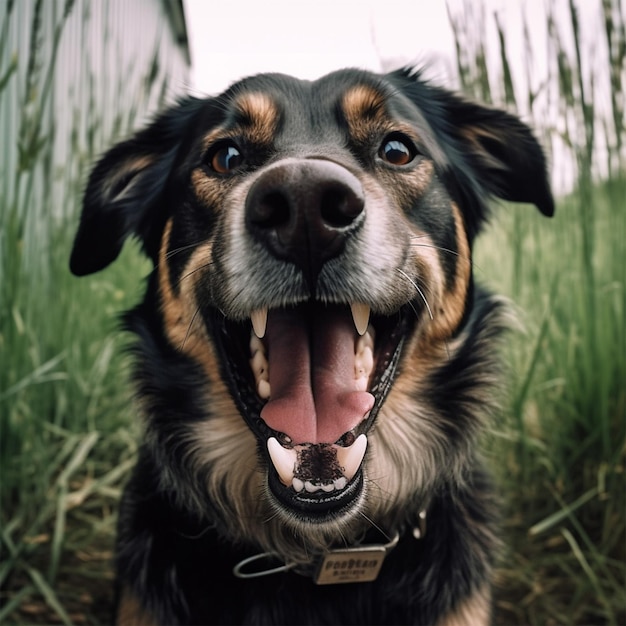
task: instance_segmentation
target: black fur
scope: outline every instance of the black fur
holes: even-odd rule
[[[497,546],[497,504],[475,447],[476,435],[496,407],[494,392],[498,376],[497,341],[506,323],[502,302],[474,285],[468,258],[472,242],[487,218],[489,196],[535,204],[545,216],[554,213],[543,153],[527,127],[511,114],[470,103],[404,70],[382,76],[346,69],[311,83],[275,74],[244,79],[216,99],[186,98],[104,156],[91,175],[70,266],[78,276],[100,270],[117,257],[127,236],[138,236],[155,265],[143,303],[125,316],[125,327],[135,335],[135,383],[145,425],[145,441],[121,504],[116,562],[120,600],[120,622],[146,619],[162,624],[446,624],[452,618],[485,624],[489,621],[490,583]],[[255,381],[247,368],[250,314],[263,306],[301,320],[313,345],[318,315],[348,318],[348,303],[366,301],[376,333],[373,367],[366,386],[375,403],[364,419],[337,440],[280,440],[285,451],[304,449],[314,461],[338,454],[363,433],[369,443],[361,467],[347,474],[348,488],[330,487],[332,496],[301,494],[278,476],[266,440],[283,434],[258,418],[265,404],[254,390]],[[400,537],[375,581],[319,586],[310,574],[327,550],[381,542],[381,534]],[[244,559],[271,550],[283,562],[300,562],[296,570],[242,581],[232,569]],[[320,216],[314,184],[300,207],[289,204],[309,175],[320,179]],[[215,160],[219,150],[233,144],[239,154],[231,171]],[[282,220],[286,211],[291,222],[307,206],[297,240]],[[426,513],[426,532],[417,537],[421,513]],[[254,184],[264,204],[251,206]],[[324,485],[323,469],[308,480]]]

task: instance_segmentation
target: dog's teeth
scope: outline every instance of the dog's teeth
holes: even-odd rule
[[[264,353],[257,351],[254,355],[250,361],[251,368],[255,376],[255,380],[269,380],[268,365],[268,361]]]
[[[358,380],[364,379],[366,385],[369,377],[373,369],[374,363],[373,351],[371,347],[365,346],[358,350],[355,356],[355,379]]]
[[[356,343],[355,350],[357,354],[367,348],[373,350],[374,346],[374,339],[375,335],[373,327],[369,327],[366,333],[359,337]]]
[[[271,390],[270,383],[266,380],[262,379],[257,382],[257,393],[259,397],[263,400],[268,400],[271,394]]]
[[[372,326],[369,326],[367,332],[358,338],[355,348],[355,356],[354,373],[356,384],[356,389],[360,391],[366,391],[367,389],[369,378],[374,367],[374,357],[373,353],[374,343],[374,330]]]
[[[298,493],[305,491],[309,493],[315,493],[319,491],[329,493],[335,490],[342,490],[355,475],[364,457],[367,446],[367,435],[361,434],[350,447],[335,446],[338,462],[342,469],[343,475],[332,482],[320,484],[311,480],[303,480],[294,476],[298,458],[298,452],[294,449],[287,449],[282,446],[275,437],[270,437],[267,441],[267,447],[271,461],[276,470],[281,481],[286,487],[291,487]]]
[[[348,481],[347,480],[345,476],[343,476],[333,482],[333,486],[334,486],[336,490],[342,490],[346,485]]]
[[[364,335],[368,328],[370,313],[370,306],[363,303],[352,303],[351,308],[354,324],[359,335]]]
[[[254,376],[258,395],[261,399],[266,400],[270,398],[269,369],[269,363],[266,356],[265,350],[261,341],[251,332],[250,348],[252,357],[249,362]]]
[[[347,447],[336,446],[337,460],[339,464],[343,469],[343,473],[347,481],[351,480],[356,473],[364,457],[367,446],[367,438],[365,434],[359,435],[351,446]]]
[[[259,352],[265,355],[266,351],[265,347],[262,341],[258,338],[254,332],[250,332],[250,341],[249,345],[250,351],[251,356],[253,357]]]
[[[258,338],[263,338],[265,334],[266,330],[268,312],[268,308],[264,308],[255,310],[251,314],[251,320],[254,332]]]
[[[294,480],[294,470],[297,460],[297,452],[294,450],[287,450],[280,444],[276,438],[270,437],[267,441],[267,446],[270,458],[279,476],[282,483],[287,487],[291,486]]]

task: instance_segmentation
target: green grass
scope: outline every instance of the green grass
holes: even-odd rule
[[[626,365],[626,172],[623,156],[623,69],[626,48],[622,16],[615,0],[606,0],[597,7],[617,19],[607,20],[606,37],[611,39],[611,111],[605,119],[594,115],[590,87],[580,80],[584,55],[566,55],[559,42],[563,35],[552,21],[551,41],[557,58],[558,107],[578,122],[565,141],[581,173],[576,190],[558,201],[556,216],[548,221],[530,206],[497,206],[492,224],[477,245],[475,267],[477,279],[511,299],[519,320],[505,345],[508,392],[501,415],[486,438],[487,452],[505,501],[504,534],[506,546],[498,571],[497,616],[501,624],[626,624],[626,483],[625,479]],[[114,139],[103,135],[103,121],[97,108],[73,113],[85,136],[72,132],[72,158],[61,173],[51,167],[53,133],[44,125],[55,55],[43,60],[38,55],[41,24],[33,23],[29,59],[14,59],[6,46],[11,10],[0,24],[0,108],[18,93],[22,114],[10,139],[20,146],[20,159],[0,175],[0,623],[109,623],[111,599],[111,559],[118,499],[136,453],[136,415],[128,382],[129,363],[116,322],[117,314],[134,304],[149,267],[135,246],[127,246],[119,260],[105,271],[83,280],[70,275],[67,264],[79,209],[81,184],[97,151]],[[500,32],[499,51],[488,50],[484,41],[472,39],[471,21],[455,21],[461,83],[466,91],[479,97],[501,92],[504,103],[514,104],[514,80],[506,49],[506,33]],[[599,160],[590,141],[603,133],[608,139],[608,181],[591,178],[591,163]],[[120,134],[140,112],[135,101],[116,113],[112,127]],[[45,202],[60,179],[64,192],[63,212],[52,215]],[[501,76],[489,75],[486,58],[495,53],[500,60]],[[577,43],[575,13],[568,27]],[[56,32],[60,38],[65,17],[60,15]],[[531,110],[538,93],[525,97]],[[546,138],[557,132],[548,125]],[[95,76],[85,86],[92,90]]]
[[[3,136],[3,153],[0,157],[0,623],[71,622],[107,623],[110,616],[103,608],[110,602],[110,554],[114,533],[116,504],[136,451],[131,394],[128,384],[128,359],[116,320],[118,313],[136,302],[139,281],[150,269],[134,245],[126,248],[119,264],[89,280],[79,281],[69,273],[68,260],[80,206],[81,189],[95,156],[114,138],[104,128],[125,133],[151,93],[162,94],[164,82],[147,67],[141,86],[124,85],[129,96],[135,88],[142,95],[122,102],[117,110],[84,109],[83,103],[94,99],[96,76],[88,76],[80,91],[64,91],[63,111],[52,111],[57,53],[65,25],[73,8],[73,0],[51,4],[36,0],[30,4],[32,18],[27,54],[19,56],[18,13],[27,3],[5,2],[0,17],[0,107]],[[66,142],[67,160],[62,168],[54,161],[55,147]],[[79,16],[84,28],[89,14],[83,11]],[[44,15],[54,15],[54,24],[44,23]]]
[[[626,177],[590,188],[588,195],[594,211],[593,238],[597,244],[592,259],[585,260],[578,193],[558,203],[556,215],[550,222],[528,207],[503,206],[498,209],[495,221],[476,250],[477,277],[515,302],[518,328],[512,331],[505,351],[509,368],[510,390],[503,417],[494,425],[489,442],[490,457],[507,504],[505,525],[506,555],[500,570],[501,599],[498,611],[505,623],[528,624],[622,624],[626,619],[624,548],[626,497],[625,463],[626,423],[626,325],[625,321],[626,251],[626,213],[622,208],[626,190]],[[588,271],[580,266],[589,261]]]

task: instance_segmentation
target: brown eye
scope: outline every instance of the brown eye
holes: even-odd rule
[[[385,140],[382,145],[379,154],[382,159],[391,165],[402,166],[411,162],[415,156],[416,152],[415,148],[407,139],[398,137],[392,137]]]
[[[243,155],[239,149],[234,144],[228,143],[216,147],[209,155],[208,161],[212,169],[219,174],[229,174],[241,166],[245,160]]]

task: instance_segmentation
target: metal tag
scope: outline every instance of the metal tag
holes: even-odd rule
[[[336,550],[328,553],[323,557],[314,582],[319,585],[364,582],[372,581],[377,578],[387,551],[386,546],[380,545]]]

